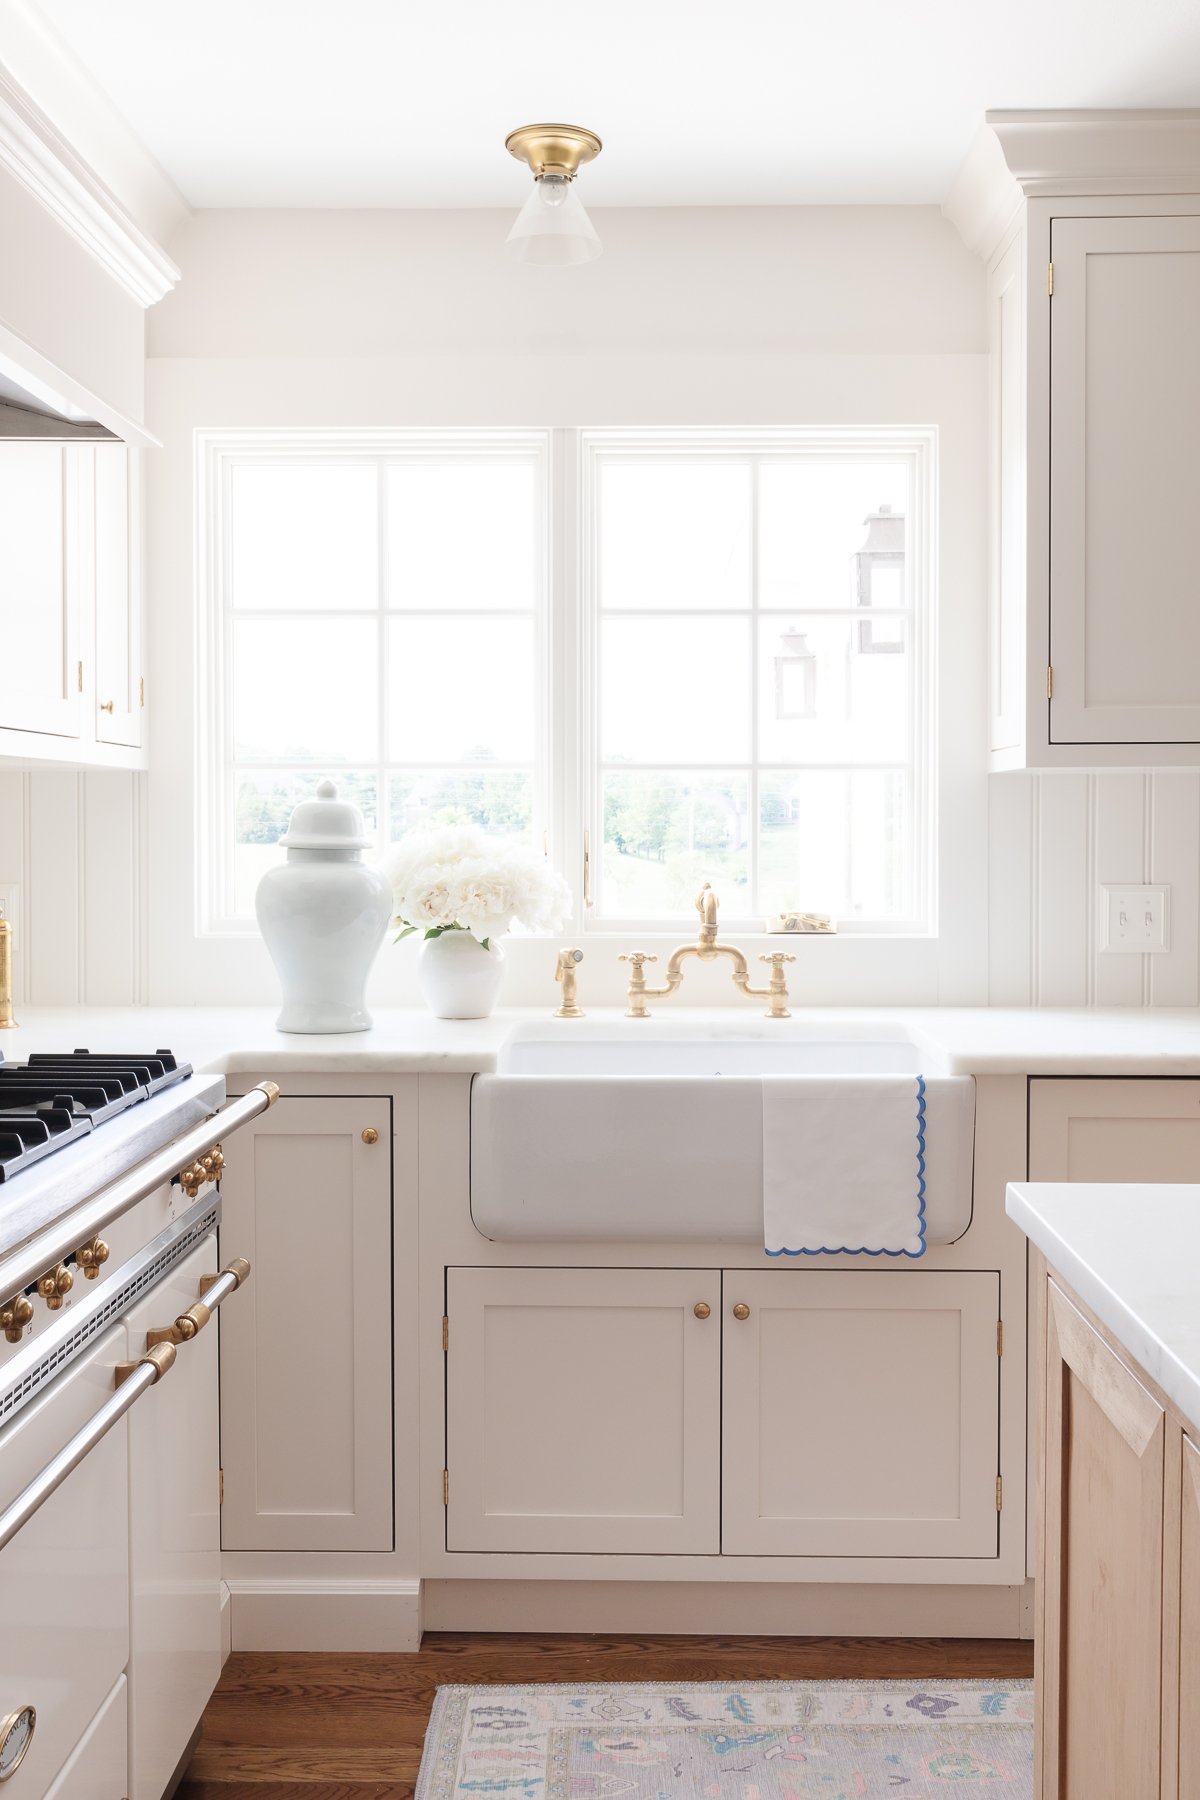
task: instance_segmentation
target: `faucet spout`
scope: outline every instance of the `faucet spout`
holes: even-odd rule
[[[681,985],[683,963],[691,956],[707,963],[726,956],[732,963],[731,977],[739,991],[749,997],[768,999],[767,1017],[788,1018],[788,989],[783,970],[785,963],[795,961],[794,956],[779,951],[759,959],[773,966],[767,987],[756,988],[751,985],[747,958],[740,948],[717,942],[718,898],[707,882],[694,902],[701,920],[697,942],[680,946],[673,951],[667,963],[666,980],[662,987],[652,988],[646,984],[644,965],[657,959],[642,951],[620,957],[632,965],[628,993],[628,1017],[643,1018],[650,1016],[646,1002],[649,997],[667,997]]]

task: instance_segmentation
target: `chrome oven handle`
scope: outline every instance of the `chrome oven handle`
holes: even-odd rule
[[[206,1275],[200,1278],[200,1297],[167,1327],[152,1329],[146,1336],[147,1352],[162,1343],[177,1345],[191,1341],[202,1330],[218,1307],[250,1277],[251,1265],[245,1258],[235,1258],[220,1274]]]
[[[117,1391],[63,1447],[34,1479],[0,1515],[0,1551],[4,1548],[99,1442],[120,1420],[146,1390],[157,1383],[172,1367],[177,1353],[173,1344],[164,1343],[149,1351],[132,1365],[118,1365],[116,1373]]]
[[[89,1201],[23,1245],[0,1263],[0,1303],[12,1295],[19,1295],[83,1244],[198,1158],[210,1153],[220,1140],[258,1116],[279,1099],[279,1089],[273,1082],[263,1082],[102,1190]]]

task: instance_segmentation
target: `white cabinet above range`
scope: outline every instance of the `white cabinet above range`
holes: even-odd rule
[[[137,767],[143,764],[144,658],[141,588],[140,454],[121,443],[11,441],[0,443],[0,756],[112,767]]]

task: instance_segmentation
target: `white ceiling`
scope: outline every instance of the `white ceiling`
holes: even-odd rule
[[[1200,106],[1200,6],[1187,0],[820,0],[407,0],[39,0],[44,13],[194,207],[516,206],[527,177],[504,153],[503,138],[517,124],[549,118],[589,125],[606,140],[602,157],[581,179],[581,197],[595,205],[939,202],[944,198],[986,108]]]

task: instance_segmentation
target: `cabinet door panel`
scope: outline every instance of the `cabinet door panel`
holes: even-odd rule
[[[997,1557],[998,1369],[996,1337],[999,1279],[995,1273],[889,1271],[837,1272],[783,1270],[725,1274],[723,1410],[723,1548],[726,1555]],[[751,1308],[743,1322],[731,1310],[740,1300]]]
[[[139,747],[141,742],[140,673],[140,595],[137,588],[141,563],[136,540],[141,528],[136,506],[136,456],[123,445],[100,445],[95,450],[95,675],[96,735],[103,742]]]
[[[1200,391],[1200,217],[1057,219],[1052,228],[1054,287],[1051,315],[1051,658],[1055,672],[1050,735],[1055,743],[1200,743],[1200,612],[1193,603],[1196,559],[1187,522],[1192,518]]]
[[[24,443],[0,444],[0,616],[4,654],[0,658],[0,726],[74,737],[79,731],[77,664],[78,569],[67,565],[68,521],[72,545],[76,547],[80,497],[77,467],[58,444]]]
[[[1086,1080],[1034,1080],[1031,1085],[1030,1138],[1030,1179],[1045,1181],[1145,1182],[1200,1182],[1200,1082],[1179,1079],[1158,1081]]]
[[[1047,1284],[1043,1550],[1040,1573],[1045,1614],[1038,1664],[1037,1716],[1040,1722],[1040,1796],[1045,1800],[1093,1800],[1101,1794],[1155,1797],[1160,1793],[1160,1743],[1165,1412],[1051,1279]]]
[[[220,1587],[219,1458],[216,1326],[212,1324],[180,1348],[168,1377],[142,1397],[130,1415],[130,1597],[131,1651],[129,1664],[130,1746],[130,1800],[160,1800],[220,1675]],[[216,1243],[210,1238],[130,1312],[127,1323],[130,1358],[143,1354],[149,1330],[166,1327],[199,1298],[201,1277],[216,1271]],[[248,1287],[227,1301],[230,1313],[249,1296]]]
[[[391,1108],[387,1098],[284,1098],[226,1144],[220,1256],[245,1255],[253,1265],[252,1281],[221,1317],[221,1420],[225,1494],[221,1541],[226,1550],[386,1550],[392,1545]],[[361,1134],[368,1126],[379,1135],[368,1145]]]
[[[448,1549],[480,1551],[714,1553],[718,1550],[720,1276],[714,1271],[630,1271],[454,1269],[448,1273],[450,1334],[447,1368]],[[711,1316],[697,1319],[694,1306],[706,1301]]]
[[[1200,1794],[1200,1447],[1185,1434],[1182,1449],[1181,1539],[1180,1554],[1180,1634],[1177,1675],[1178,1685],[1178,1793],[1181,1800]]]

